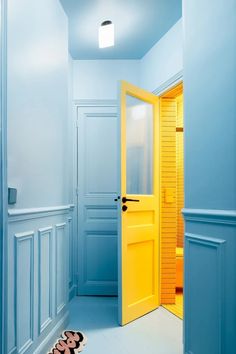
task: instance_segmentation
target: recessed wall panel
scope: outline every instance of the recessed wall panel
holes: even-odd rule
[[[52,318],[52,267],[52,227],[41,229],[39,231],[39,332],[41,333],[47,326],[51,322]]]
[[[57,224],[56,227],[56,232],[55,236],[56,240],[56,313],[59,314],[64,307],[66,303],[67,288],[68,288],[67,280],[68,280],[66,276],[67,274],[67,266],[66,262],[68,258],[67,252],[68,246],[67,242],[68,242],[66,235],[66,225],[67,224],[63,223],[61,224]]]
[[[34,287],[34,241],[33,243],[34,232],[26,232],[24,233],[20,233],[15,235],[15,254],[16,258],[15,279],[15,291],[16,300],[15,298],[16,310],[16,322],[17,344],[17,353],[23,353],[29,348],[33,341],[33,320],[34,322],[33,313]]]
[[[186,234],[185,261],[186,266],[185,269],[185,321],[188,325],[186,328],[186,347],[189,353],[196,353],[207,354],[211,353],[218,354],[222,353],[222,346],[224,322],[224,314],[223,310],[225,301],[224,296],[224,283],[225,261],[224,257],[225,247],[225,241],[220,239],[215,239],[193,234]],[[204,315],[207,311],[207,316]]]
[[[73,282],[73,262],[74,258],[73,237],[73,222],[71,217],[67,219],[68,221],[68,228],[69,246],[69,281],[69,286],[71,286]]]

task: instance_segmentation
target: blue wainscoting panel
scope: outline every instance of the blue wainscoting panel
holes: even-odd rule
[[[9,212],[8,245],[8,327],[8,345],[6,354],[29,354],[34,353],[45,354],[68,322],[69,280],[69,229],[73,240],[73,228],[69,226],[73,224],[73,208],[69,205],[56,207],[33,209],[16,209]],[[74,272],[71,268],[71,282],[74,287]]]
[[[185,281],[184,285],[185,297],[184,320],[184,329],[185,354],[231,354],[235,352],[236,315],[236,279],[235,275],[236,263],[236,210],[230,210],[186,209],[183,212],[185,220]]]
[[[224,283],[225,279],[224,275],[225,271],[225,240],[207,237],[194,234],[185,234],[185,319],[186,327],[185,329],[187,353],[206,353],[223,354],[223,341],[224,315],[224,308],[225,298],[224,293],[225,285]],[[203,312],[209,314],[203,320]],[[204,342],[204,348],[201,346]]]
[[[34,262],[34,231],[21,233],[15,235],[15,280],[16,302],[16,332],[17,353],[23,353],[32,345],[33,341],[33,327],[34,323],[33,312],[34,290],[34,277],[35,273]]]
[[[79,243],[78,249],[79,253],[79,274],[78,291],[80,295],[117,295],[117,204],[114,200],[117,196],[117,163],[118,159],[117,148],[117,118],[116,107],[113,102],[110,107],[106,102],[96,102],[96,105],[84,107],[78,107],[78,207],[79,233],[78,237]]]
[[[50,324],[52,320],[53,296],[52,288],[53,280],[53,274],[52,241],[53,227],[47,227],[45,228],[39,229],[39,268],[38,266],[39,274],[39,334],[43,332],[46,327]]]

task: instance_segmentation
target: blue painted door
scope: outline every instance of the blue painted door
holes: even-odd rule
[[[77,118],[78,116],[78,210],[78,294],[83,295],[117,295],[117,206],[114,200],[117,196],[117,115],[115,105],[108,106],[101,103],[102,105],[82,107],[78,107]]]

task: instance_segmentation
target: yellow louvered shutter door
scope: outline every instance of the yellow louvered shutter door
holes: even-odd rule
[[[177,176],[177,231],[177,247],[183,247],[183,243],[184,225],[183,219],[181,211],[184,206],[184,159],[183,142],[184,144],[183,137],[183,131],[179,130],[181,131],[177,131],[176,136],[177,141],[176,142],[177,151],[176,152],[176,156],[177,170],[176,168]],[[177,122],[176,124],[178,128],[183,128],[183,95],[181,94],[176,98],[177,108]]]
[[[176,231],[177,225],[176,210],[176,107],[176,100],[173,98],[161,98],[161,119],[160,123],[161,155],[161,167],[160,165],[161,174],[161,243],[161,304],[175,303],[176,266],[175,258],[176,248]]]

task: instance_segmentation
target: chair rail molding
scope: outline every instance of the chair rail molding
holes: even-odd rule
[[[232,225],[236,225],[236,210],[224,210],[202,209],[197,209],[185,208],[181,210],[185,220],[186,221],[190,221],[208,223],[221,224]]]
[[[48,207],[33,208],[21,209],[8,209],[8,211],[9,223],[14,222],[39,218],[56,215],[65,214],[73,211],[74,209],[74,204],[69,204],[67,205],[63,205]]]

